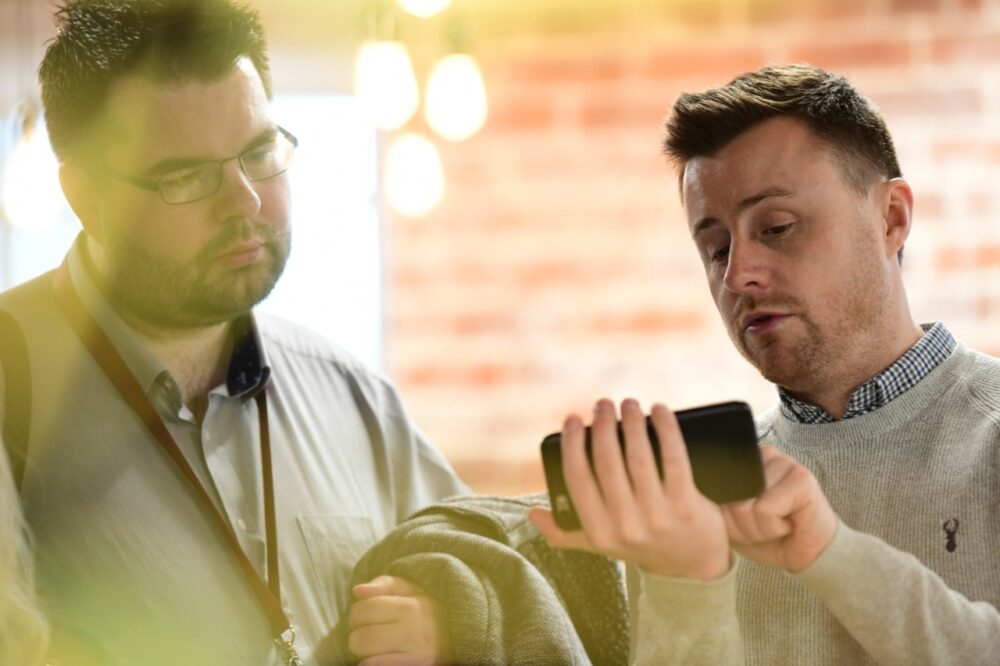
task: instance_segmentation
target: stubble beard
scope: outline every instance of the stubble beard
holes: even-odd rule
[[[878,344],[877,337],[886,313],[885,306],[888,301],[887,288],[872,267],[861,267],[835,300],[842,305],[839,311],[830,313],[831,320],[820,326],[798,302],[786,300],[749,305],[743,311],[773,308],[794,313],[793,321],[785,322],[782,330],[763,334],[754,343],[746,331],[732,329],[736,322],[730,322],[730,335],[742,355],[769,381],[799,395],[808,396],[820,393],[828,387],[855,380],[864,362],[865,344]],[[801,330],[786,330],[798,324]]]
[[[182,263],[165,257],[129,236],[110,238],[106,251],[109,271],[105,278],[109,299],[129,317],[159,328],[185,329],[209,326],[224,322],[246,313],[270,293],[284,270],[290,251],[290,231],[277,230],[267,224],[247,221],[232,223],[191,261]],[[228,248],[239,242],[251,238],[262,239],[265,258],[251,265],[235,268],[218,267],[216,259]]]

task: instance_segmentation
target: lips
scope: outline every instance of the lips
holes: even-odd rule
[[[252,264],[261,258],[265,245],[263,241],[258,240],[250,242],[243,242],[229,248],[224,252],[218,255],[217,261],[225,266],[232,267],[237,267]]]
[[[749,332],[759,332],[770,329],[791,315],[784,313],[769,311],[756,311],[745,315],[742,319],[742,329]]]

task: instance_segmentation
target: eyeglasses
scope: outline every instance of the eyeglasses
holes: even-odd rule
[[[290,167],[295,150],[298,145],[298,139],[284,128],[278,127],[278,133],[266,143],[252,148],[238,155],[219,160],[205,161],[165,173],[154,179],[145,179],[118,172],[108,168],[110,175],[140,188],[152,191],[158,191],[166,204],[180,204],[189,203],[209,197],[219,191],[223,178],[223,164],[237,159],[243,172],[251,182],[266,180],[283,173]]]

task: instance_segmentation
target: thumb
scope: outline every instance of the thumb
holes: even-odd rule
[[[415,596],[423,594],[422,590],[415,584],[404,578],[388,575],[380,575],[367,582],[355,585],[352,590],[357,599],[361,600],[379,596]]]
[[[526,514],[529,521],[541,534],[551,546],[558,548],[568,548],[581,550],[594,551],[585,532],[581,530],[569,532],[565,531],[556,524],[553,514],[550,510],[542,507],[531,507]]]

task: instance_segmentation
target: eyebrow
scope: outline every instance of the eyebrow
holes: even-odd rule
[[[789,197],[793,195],[793,192],[777,187],[768,188],[741,200],[736,207],[737,215],[747,209],[756,205],[762,201],[771,198]],[[722,223],[718,218],[709,216],[699,221],[692,230],[692,238],[696,238],[700,233]]]
[[[157,177],[174,170],[181,169],[205,163],[211,163],[220,161],[219,159],[193,158],[169,158],[161,161],[143,172],[146,177]],[[276,137],[279,131],[276,125],[260,132],[251,139],[235,157],[264,144]]]

